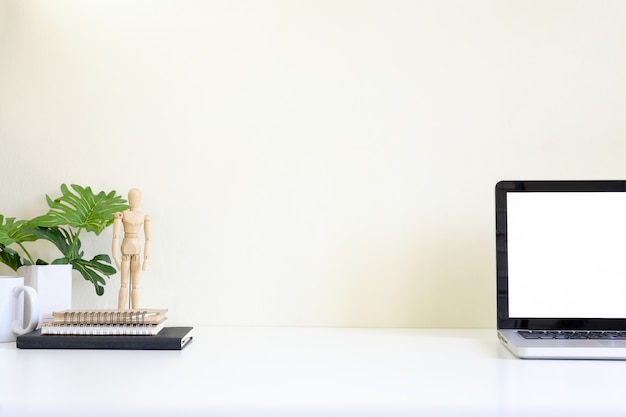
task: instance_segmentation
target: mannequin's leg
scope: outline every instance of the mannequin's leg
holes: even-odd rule
[[[128,287],[130,271],[130,260],[128,255],[123,255],[122,258],[120,275],[121,273],[121,286],[119,291],[118,300],[118,309],[128,309]]]

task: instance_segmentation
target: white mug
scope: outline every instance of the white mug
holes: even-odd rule
[[[15,341],[17,336],[21,335],[34,330],[38,324],[39,318],[38,297],[36,291],[32,288],[24,285],[24,278],[12,276],[0,276],[0,342],[10,342]],[[25,317],[29,323],[24,327]],[[25,297],[30,303],[24,303]]]

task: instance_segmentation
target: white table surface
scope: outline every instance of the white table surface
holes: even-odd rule
[[[73,417],[127,416],[427,416],[626,416],[626,361],[558,361],[517,359],[499,344],[494,330],[288,328],[196,327],[193,340],[183,351],[17,350],[14,343],[0,343],[0,417],[57,416]]]

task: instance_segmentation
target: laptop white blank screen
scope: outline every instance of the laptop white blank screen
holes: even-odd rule
[[[508,192],[507,197],[507,223],[509,318],[626,318],[626,193],[620,192]]]

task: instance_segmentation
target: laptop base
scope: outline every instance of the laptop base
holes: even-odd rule
[[[523,359],[592,359],[615,360],[626,360],[626,340],[566,340],[544,339],[526,339],[519,335],[518,330],[511,329],[509,330],[498,330],[498,338],[504,346],[516,356]]]

